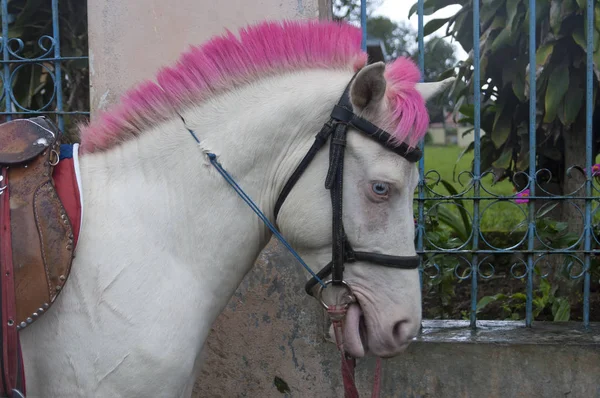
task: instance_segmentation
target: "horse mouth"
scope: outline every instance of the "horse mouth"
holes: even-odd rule
[[[343,333],[344,337],[344,350],[350,355],[357,358],[365,356],[368,351],[368,338],[367,340],[368,333],[365,319],[360,305],[355,303],[355,304],[350,305],[347,311]]]

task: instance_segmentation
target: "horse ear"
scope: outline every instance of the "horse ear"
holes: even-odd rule
[[[427,101],[431,98],[445,90],[447,87],[455,81],[455,77],[450,77],[439,82],[417,83],[414,88],[419,92],[425,101]]]
[[[386,89],[386,81],[384,75],[386,65],[382,62],[378,62],[365,67],[359,71],[352,84],[350,90],[350,98],[355,111],[361,112],[368,108],[373,108],[382,100]]]

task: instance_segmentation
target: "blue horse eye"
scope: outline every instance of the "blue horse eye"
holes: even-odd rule
[[[372,188],[373,192],[377,194],[378,195],[386,195],[389,191],[389,185],[386,183],[376,182],[378,183],[373,183]]]

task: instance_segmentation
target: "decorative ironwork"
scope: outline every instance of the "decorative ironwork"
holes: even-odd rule
[[[419,163],[420,182],[415,198],[415,240],[418,254],[422,257],[421,273],[424,285],[447,275],[454,278],[454,285],[470,283],[470,306],[467,314],[472,328],[477,326],[479,283],[499,277],[498,270],[523,283],[524,297],[525,324],[530,327],[535,317],[534,297],[535,290],[543,281],[560,275],[582,284],[582,324],[588,328],[590,321],[590,264],[594,256],[600,255],[600,186],[595,178],[597,172],[600,179],[600,169],[592,171],[593,36],[594,1],[587,0],[586,160],[585,167],[571,166],[566,173],[566,177],[578,182],[575,188],[563,195],[549,190],[548,185],[552,179],[552,172],[546,168],[536,169],[536,84],[531,84],[529,88],[530,107],[529,112],[529,157],[528,172],[517,172],[513,180],[524,180],[527,184],[511,195],[500,195],[484,182],[496,177],[492,171],[481,171],[480,90],[473,91],[474,117],[474,155],[473,170],[458,173],[456,192],[446,193],[439,171],[428,169],[424,157]],[[510,231],[502,243],[495,242],[489,232],[481,229],[482,222],[492,217],[499,217],[509,207],[517,208],[518,219],[511,220]],[[473,2],[473,87],[480,87],[480,2]],[[529,33],[529,81],[536,81],[536,13],[535,0],[528,0]],[[548,232],[557,225],[548,225],[547,221],[558,206],[571,206],[575,215],[568,224],[581,226],[580,230],[563,230]],[[424,73],[424,0],[417,2],[419,65]],[[443,218],[452,216],[457,225],[451,235],[442,236],[437,227]],[[427,152],[422,141],[420,148]]]
[[[65,132],[65,115],[80,115],[84,117],[89,117],[89,109],[78,110],[66,109],[63,97],[65,84],[68,83],[69,76],[63,75],[63,66],[65,62],[81,61],[88,61],[88,56],[71,56],[65,57],[61,55],[61,46],[59,8],[59,0],[51,0],[52,24],[52,35],[43,35],[36,41],[24,41],[22,37],[11,37],[10,33],[16,16],[9,8],[9,0],[0,0],[0,6],[2,29],[2,35],[0,39],[0,49],[2,53],[0,79],[2,90],[0,94],[0,100],[4,105],[0,112],[0,117],[3,121],[40,115],[47,115],[53,118],[61,130]],[[24,86],[18,79],[25,75],[39,78],[46,81],[50,78],[51,84],[45,84],[43,90],[51,89],[52,92],[43,91],[43,104],[24,103],[28,98],[18,98],[16,91]],[[25,71],[32,71],[29,75]]]

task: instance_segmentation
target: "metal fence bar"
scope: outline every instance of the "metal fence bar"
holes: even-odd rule
[[[584,235],[585,233],[584,250],[588,251],[584,255],[584,271],[583,304],[583,324],[585,328],[589,328],[590,268],[590,256],[589,252],[591,245],[592,222],[591,211],[592,183],[591,176],[593,159],[592,142],[593,92],[593,61],[594,39],[594,0],[587,0],[587,32],[586,45],[587,49],[586,88],[586,189]]]
[[[585,157],[586,186],[569,193],[553,194],[542,185],[545,173],[552,173],[547,169],[537,169],[538,153],[536,131],[538,115],[536,58],[539,5],[535,0],[527,0],[528,18],[524,22],[529,29],[528,53],[529,107],[528,144],[529,148],[528,170],[521,174],[527,178],[527,186],[517,188],[521,191],[512,195],[494,193],[485,186],[481,168],[481,133],[482,100],[487,76],[481,76],[481,2],[472,2],[473,43],[471,75],[465,76],[473,86],[473,154],[472,177],[468,184],[461,184],[461,191],[452,195],[434,190],[442,176],[433,169],[426,173],[424,156],[418,163],[419,183],[416,198],[417,206],[415,246],[421,258],[420,276],[422,292],[426,287],[426,280],[449,277],[463,281],[470,280],[469,320],[471,328],[477,328],[477,306],[483,283],[494,275],[495,269],[491,255],[504,255],[510,263],[499,262],[503,274],[524,281],[525,327],[531,327],[538,312],[546,309],[538,308],[534,300],[536,290],[544,287],[544,279],[554,271],[559,279],[565,270],[571,280],[580,280],[583,292],[583,327],[590,327],[590,301],[593,259],[600,255],[599,240],[594,231],[594,207],[598,202],[598,188],[594,186],[593,155],[594,70],[593,66],[594,44],[595,0],[586,0],[587,39]],[[565,246],[544,236],[546,229],[538,224],[549,207],[569,203],[575,200],[583,201],[586,207],[576,206],[584,221],[584,230]],[[483,213],[494,203],[522,204],[523,223],[516,225],[511,241],[494,246],[481,228],[486,219]],[[467,229],[470,221],[470,236],[457,239],[450,233],[452,241],[439,243],[445,236],[438,234],[437,225],[446,222],[438,219],[437,207],[445,204],[456,205],[469,213],[471,209],[462,206],[463,201],[473,206],[470,220],[462,221]],[[423,77],[425,72],[424,15],[424,0],[418,0],[416,8],[418,19],[418,64]],[[424,139],[418,145],[425,152]],[[559,267],[556,261],[563,258],[564,262]],[[434,281],[431,289],[439,289]],[[538,286],[537,278],[541,278],[542,285]],[[435,270],[436,275],[430,275],[429,270]],[[431,221],[431,237],[428,229]]]
[[[53,27],[54,49],[54,57],[59,59],[54,62],[55,72],[56,112],[62,112],[63,110],[62,74],[60,55],[60,36],[59,23],[58,0],[52,0],[52,21]],[[64,131],[64,122],[63,115],[57,113],[58,122],[58,126],[61,131]]]
[[[366,51],[367,49],[366,41],[367,37],[367,17],[366,4],[367,0],[361,0],[361,25],[362,33],[361,44],[363,51]]]
[[[424,209],[425,187],[424,160],[424,156],[422,156],[418,164],[419,177],[418,190],[418,219],[416,227],[417,231],[417,252],[422,252],[424,248],[424,235],[425,231],[424,224]],[[423,33],[424,29],[424,0],[418,0],[418,8],[417,12],[418,18],[418,61],[421,74],[421,81],[423,80],[424,72],[424,37]],[[420,276],[421,290],[423,287],[423,257],[421,254],[420,259]],[[424,139],[419,142],[419,148],[424,152]]]
[[[474,152],[473,175],[474,193],[475,197],[480,197],[480,184],[481,174],[480,165],[481,161],[480,156],[480,120],[481,98],[480,65],[480,8],[479,1],[473,1],[473,53],[474,81],[473,85],[474,95]],[[473,211],[472,234],[473,238],[472,247],[474,251],[471,260],[471,301],[470,324],[470,328],[476,328],[476,310],[478,298],[478,274],[479,269],[478,260],[479,232],[480,228],[479,199],[473,199]]]
[[[536,91],[537,84],[536,79],[536,0],[529,0],[529,94],[530,98],[529,107],[529,182],[528,186],[531,196],[535,197],[536,179]],[[534,255],[532,251],[535,249],[535,200],[531,199],[528,204],[528,239],[527,268],[526,303],[526,326],[530,327],[532,323],[533,305],[533,281]]]
[[[9,58],[9,50],[8,52],[9,44],[8,42],[9,38],[8,15],[8,7],[7,0],[1,0],[1,8],[2,14],[1,18],[2,22],[2,51],[3,61],[7,61]],[[12,107],[10,94],[10,86],[11,88],[10,79],[10,66],[6,62],[3,66],[3,83],[5,106],[5,111],[10,112]],[[7,120],[11,120],[11,116],[7,114]]]

